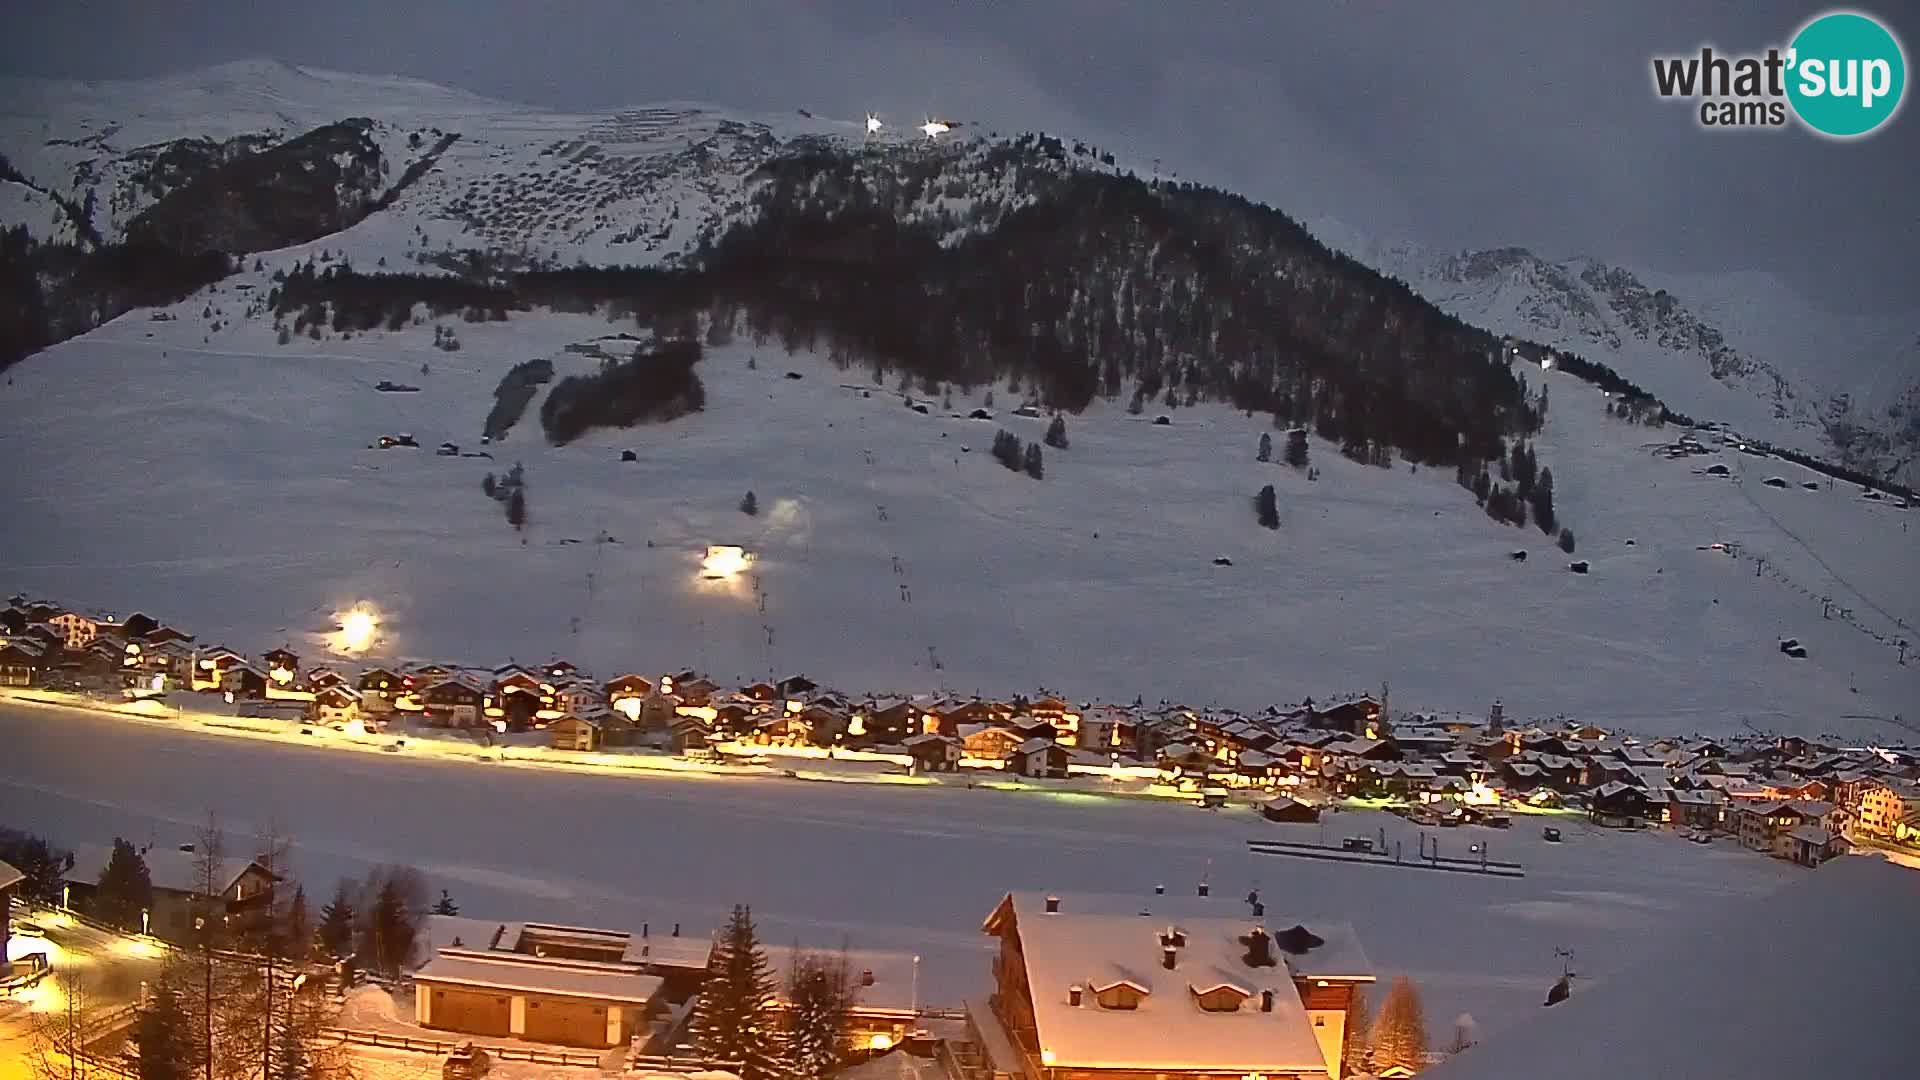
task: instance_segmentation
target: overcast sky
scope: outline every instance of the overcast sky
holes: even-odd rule
[[[1911,105],[1875,137],[1841,145],[1796,130],[1714,134],[1698,129],[1689,106],[1654,99],[1648,74],[1651,55],[1778,45],[1822,6],[1763,0],[1718,3],[1634,0],[1566,6],[1523,2],[1186,3],[1179,0],[916,0],[613,2],[343,0],[321,3],[76,1],[12,5],[0,53],[5,72],[81,78],[141,77],[254,56],[343,70],[411,75],[510,100],[581,110],[668,99],[696,99],[744,109],[856,117],[870,107],[904,119],[933,114],[1077,134],[1163,161],[1170,172],[1225,184],[1307,219],[1332,216],[1384,242],[1407,240],[1448,248],[1523,245],[1549,255],[1585,254],[1677,271],[1772,271],[1816,301],[1841,310],[1914,310],[1920,290],[1913,264],[1920,244],[1920,117]],[[1920,14],[1894,25],[1895,33],[1920,34]],[[1897,19],[1906,4],[1879,7]]]

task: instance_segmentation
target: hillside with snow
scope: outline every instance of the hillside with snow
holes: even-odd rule
[[[244,63],[148,84],[7,84],[0,148],[21,177],[20,224],[112,244],[146,235],[281,235],[286,246],[250,250],[235,274],[161,304],[146,303],[12,367],[0,396],[8,587],[116,610],[138,608],[239,647],[321,646],[335,611],[364,601],[384,612],[382,654],[490,663],[562,654],[599,672],[699,667],[724,677],[803,671],[852,691],[1056,689],[1077,697],[1258,706],[1390,686],[1397,707],[1479,715],[1497,697],[1513,716],[1566,715],[1658,733],[1788,730],[1910,741],[1920,674],[1897,647],[1920,616],[1910,512],[1789,464],[1713,444],[1711,455],[1662,455],[1680,433],[1613,420],[1600,390],[1567,374],[1490,363],[1469,330],[1431,322],[1432,357],[1409,367],[1369,319],[1296,326],[1315,386],[1255,312],[1169,327],[1164,312],[1205,311],[1178,290],[1264,253],[1180,228],[1269,228],[1250,210],[1112,185],[1087,212],[1136,226],[1135,248],[1095,251],[1094,265],[1150,252],[1105,311],[990,273],[993,303],[1044,305],[1060,334],[1103,343],[1111,361],[1068,387],[1058,365],[1006,371],[1004,326],[982,320],[983,354],[950,358],[957,371],[869,364],[844,326],[816,334],[803,292],[737,315],[738,285],[672,317],[705,340],[702,411],[552,446],[540,436],[545,384],[504,442],[479,444],[501,378],[519,362],[547,359],[559,377],[591,374],[650,334],[648,295],[624,305],[514,291],[518,269],[620,265],[674,268],[757,222],[741,265],[795,248],[826,269],[907,250],[915,267],[1053,222],[1028,211],[1079,176],[1123,172],[1096,154],[974,137],[933,148],[895,136],[863,148],[858,124],[807,117],[752,118],[678,104],[568,117],[414,83]],[[1482,328],[1594,355],[1687,413],[1748,429],[1770,420],[1744,368],[1721,380],[1698,354],[1707,331],[1659,320],[1627,333],[1615,306],[1554,335],[1491,316],[1539,310],[1511,291],[1478,301],[1480,283],[1516,280],[1468,261],[1413,285]],[[1527,440],[1555,475],[1559,519],[1579,536],[1571,557],[1536,528],[1496,524],[1429,454],[1496,433]],[[289,273],[429,273],[493,304],[442,309],[401,296],[398,319],[349,319],[355,277],[316,282],[312,308],[288,305]],[[1290,239],[1282,222],[1252,236],[1274,246],[1266,303],[1341,287],[1403,328],[1412,306]],[[1070,395],[1067,449],[1046,448],[1043,480],[1001,468],[988,453],[997,430],[1039,441],[1050,402]],[[1321,410],[1310,472],[1254,459],[1272,412]],[[257,175],[326,186],[321,215],[243,197]],[[522,462],[530,526],[516,532],[480,485]],[[741,544],[755,560],[738,581],[703,581],[699,560],[711,544]],[[768,213],[768,191],[859,220],[842,232]],[[858,298],[916,313],[878,273]],[[1281,528],[1259,528],[1251,499],[1274,485]],[[1389,445],[1386,415],[1417,420],[1420,439]],[[412,432],[426,449],[370,449],[396,432]],[[1133,280],[1174,281],[1157,297]]]

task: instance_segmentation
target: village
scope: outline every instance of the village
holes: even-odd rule
[[[137,613],[119,621],[17,596],[0,614],[0,688],[79,692],[125,701],[203,695],[243,716],[283,720],[289,729],[390,737],[388,749],[449,738],[484,747],[543,746],[570,756],[592,755],[765,765],[780,757],[960,781],[1011,779],[1081,785],[1091,791],[1152,793],[1212,808],[1248,803],[1272,821],[1310,821],[1339,805],[1390,809],[1421,825],[1511,827],[1515,814],[1580,814],[1601,827],[1674,829],[1703,844],[1721,836],[1755,852],[1813,867],[1858,845],[1920,851],[1920,750],[1828,746],[1804,737],[1645,740],[1591,725],[1510,723],[1496,700],[1482,719],[1393,712],[1387,692],[1245,713],[1176,705],[1077,703],[1052,694],[1000,698],[856,695],[825,687],[801,675],[728,687],[694,671],[597,679],[564,659],[480,669],[432,662],[347,667],[333,662],[309,665],[285,646],[252,657]]]
[[[138,614],[121,619],[16,596],[0,614],[0,691],[17,700],[98,708],[186,699],[288,733],[336,732],[396,753],[436,746],[540,749],[561,762],[651,760],[792,776],[775,761],[972,787],[1004,783],[1253,811],[1269,823],[1322,824],[1345,810],[1387,810],[1432,833],[1468,825],[1476,836],[1526,820],[1557,845],[1563,828],[1652,829],[1813,868],[1858,847],[1920,852],[1920,753],[1826,746],[1804,738],[1647,740],[1589,725],[1511,723],[1497,700],[1477,719],[1395,712],[1388,691],[1246,714],[1178,705],[1080,703],[1052,694],[1000,698],[848,695],[799,676],[727,686],[693,671],[596,678],[564,660],[483,669],[441,663],[351,664],[334,655],[312,665],[286,646],[252,656]],[[991,995],[960,1003],[925,999],[917,954],[843,947],[832,954],[766,949],[765,1009],[791,1011],[796,974],[827,964],[848,989],[833,1038],[842,1075],[1056,1078],[1117,1069],[1129,1075],[1408,1076],[1443,1056],[1411,1042],[1358,1037],[1374,972],[1353,926],[1317,912],[1269,911],[1259,895],[1214,897],[1205,881],[1144,896],[1010,891],[980,927],[998,941]],[[755,1071],[699,1037],[694,1014],[720,974],[731,929],[673,924],[610,929],[570,925],[566,910],[524,912],[518,922],[463,917],[443,893],[441,905],[413,902],[406,948],[383,959],[346,946],[302,956],[303,969],[328,990],[322,1041],[368,1060],[444,1059],[448,1077],[542,1065],[664,1075]],[[230,935],[223,961],[250,968],[246,928],[284,902],[288,880],[268,858],[223,858],[212,877],[190,846],[133,849],[150,889],[135,909],[105,897],[119,840],[69,836],[76,858],[20,910],[7,954],[14,995],[46,995],[54,960],[158,970],[156,958],[208,947],[208,926]],[[108,1070],[138,1010],[133,1000],[88,1029],[88,1059]],[[1232,1037],[1168,1039],[1166,1024],[1240,1017]],[[1333,836],[1328,850],[1385,858],[1365,834]],[[0,865],[0,892],[31,888],[23,873]],[[1146,1007],[1157,994],[1181,1005]]]

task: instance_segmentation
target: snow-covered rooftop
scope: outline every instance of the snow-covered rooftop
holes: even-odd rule
[[[1914,1073],[1913,1043],[1906,1029],[1889,1022],[1890,1010],[1920,998],[1920,875],[1874,856],[1837,859],[1771,896],[1749,899],[1702,915],[1696,926],[1675,927],[1671,940],[1655,943],[1632,973],[1592,987],[1577,986],[1572,998],[1421,1074],[1425,1080],[1613,1080],[1623,1076],[1781,1080],[1902,1076]],[[1803,973],[1830,992],[1783,994],[1782,972]]]
[[[1327,1067],[1282,950],[1271,945],[1275,964],[1255,968],[1246,963],[1244,938],[1255,924],[1249,919],[1141,917],[1137,914],[1089,914],[1062,898],[1061,911],[1048,913],[1041,895],[1017,892],[1008,898],[1015,912],[1043,1062],[1062,1068],[1272,1072],[1321,1070]],[[1201,1008],[1198,996],[1228,986],[1245,996],[1236,1010],[1215,1012]],[[1124,984],[1138,991],[1135,1009],[1109,1009],[1097,1003],[1098,992]],[[1163,936],[1174,925],[1184,936],[1171,971],[1162,966]],[[1265,991],[1271,991],[1271,1011],[1264,1011]],[[1071,1003],[1075,986],[1081,989],[1080,1004]]]
[[[442,949],[434,958],[420,968],[415,977],[420,981],[636,1004],[649,1004],[664,984],[658,976],[645,975],[626,965],[540,958],[518,954],[462,949]]]
[[[178,892],[199,892],[201,887],[201,876],[196,866],[197,856],[194,852],[155,846],[141,853],[152,885],[156,888]],[[65,875],[65,880],[90,884],[98,882],[111,857],[112,845],[80,844],[74,848],[74,865]],[[216,874],[222,891],[228,890],[249,867],[255,865],[253,859],[230,857],[223,858]]]

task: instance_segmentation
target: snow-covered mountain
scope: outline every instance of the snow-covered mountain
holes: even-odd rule
[[[1910,484],[1920,478],[1920,309],[1903,318],[1844,316],[1818,309],[1773,276],[1759,272],[1681,275],[1626,268],[1587,257],[1551,259],[1519,246],[1450,253],[1379,243],[1336,221],[1317,222],[1316,231],[1370,265],[1407,282],[1440,308],[1482,327],[1603,362],[1688,416],[1723,423],[1749,435]]]
[[[1658,731],[1800,728],[1904,737],[1894,718],[1920,690],[1893,645],[1920,616],[1904,512],[1781,463],[1727,455],[1740,484],[1648,451],[1668,434],[1608,419],[1595,388],[1561,372],[1525,372],[1555,402],[1543,428],[1490,346],[1509,333],[1601,361],[1695,417],[1801,436],[1802,369],[1743,352],[1733,291],[1699,309],[1674,305],[1642,276],[1510,251],[1434,259],[1323,232],[1493,338],[1330,256],[1284,218],[1217,192],[1169,192],[1114,180],[1127,165],[1071,143],[964,136],[931,147],[910,132],[867,143],[859,121],[740,115],[690,103],[569,116],[423,85],[250,62],[143,84],[0,83],[0,210],[38,240],[93,245],[255,238],[238,270],[156,300],[122,289],[85,313],[101,325],[13,368],[0,404],[9,586],[108,607],[136,604],[237,644],[321,640],[328,613],[360,599],[389,612],[392,652],[480,662],[563,651],[602,669],[700,666],[728,676],[794,668],[857,690],[1056,688],[1077,695],[1255,704],[1393,683],[1397,703],[1476,712],[1498,695],[1520,716],[1566,711]],[[610,306],[551,271],[523,289],[514,270],[692,266],[702,260],[704,307],[671,314],[708,343],[703,412],[547,446],[537,436],[546,387],[494,462],[365,447],[393,430],[474,448],[508,370],[532,358],[584,377],[649,331],[633,294]],[[1576,577],[1539,531],[1494,523],[1434,460],[1473,438],[1531,441],[1594,573]],[[1031,441],[1045,422],[1012,409],[1072,397],[1071,449],[1047,449],[1045,481],[1000,468],[987,451],[1000,426]],[[1312,451],[1319,478],[1252,458],[1272,413],[1324,418]],[[529,468],[532,530],[518,537],[480,490],[480,474],[519,458]],[[692,571],[705,544],[733,542],[757,552],[758,594],[700,584]],[[852,310],[898,354],[938,352],[946,370],[876,365],[830,317]],[[424,277],[373,295],[324,279],[342,265]],[[1267,483],[1278,489],[1281,529],[1256,527],[1249,499]],[[898,272],[931,268],[945,295],[898,288]],[[744,234],[729,264],[704,243]],[[748,489],[768,511],[751,520],[735,509]],[[1789,635],[1812,651],[1789,663],[1776,646]],[[1424,438],[1383,442],[1398,421]]]

